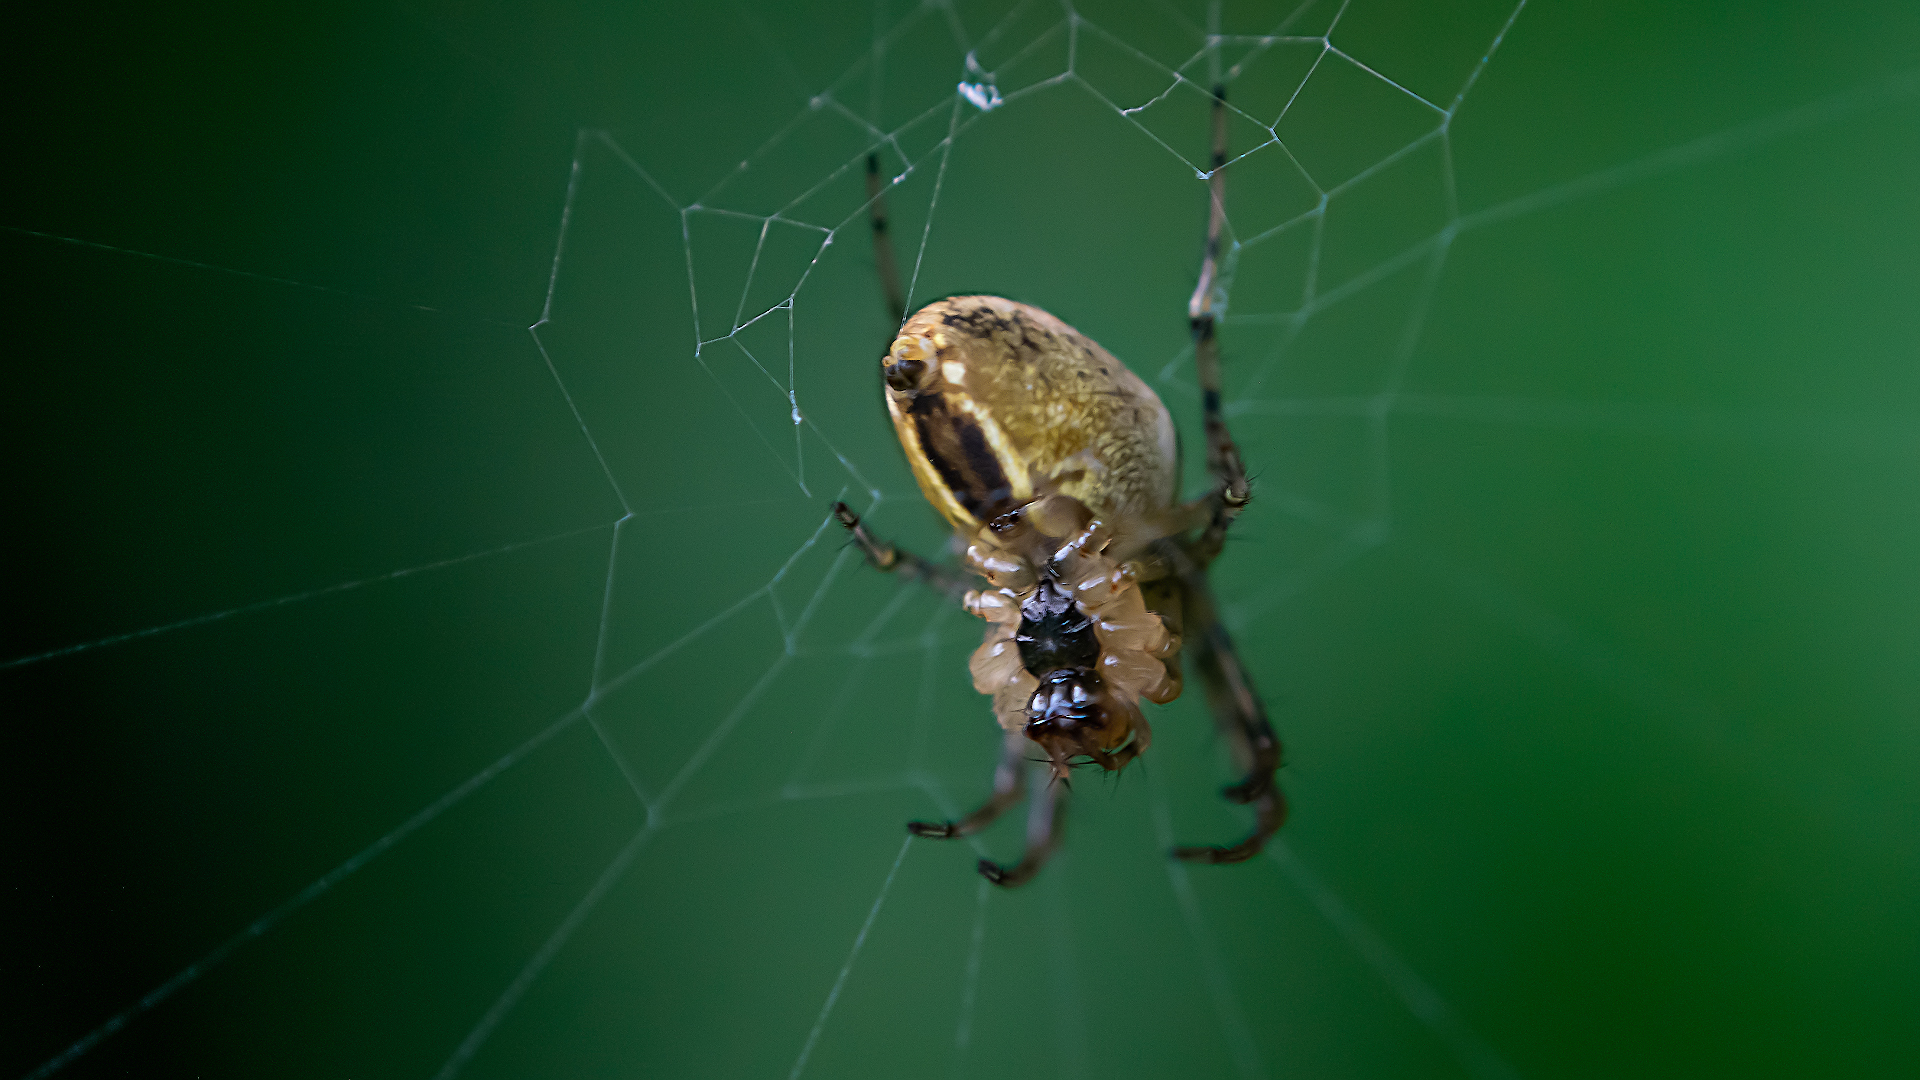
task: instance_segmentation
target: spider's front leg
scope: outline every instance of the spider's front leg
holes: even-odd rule
[[[909,821],[907,828],[914,835],[934,839],[949,839],[968,836],[990,825],[1022,795],[1027,738],[1022,731],[1006,731],[990,797],[979,807],[956,822]],[[970,589],[970,581],[956,570],[933,564],[874,536],[844,502],[836,502],[833,513],[874,567],[884,571],[902,573],[958,600]],[[1035,798],[1030,807],[1027,848],[1020,862],[1009,869],[984,858],[979,864],[979,872],[996,885],[1011,887],[1025,882],[1038,871],[1058,846],[1068,785],[1053,782],[1044,796]]]
[[[908,830],[916,836],[938,839],[965,837],[986,828],[1022,796],[1027,763],[1026,750],[1032,744],[1020,730],[1005,732],[1001,756],[995,771],[993,792],[984,804],[958,821],[944,823],[909,821]],[[1030,879],[1052,855],[1060,841],[1068,791],[1066,783],[1054,781],[1030,802],[1026,849],[1020,862],[1009,868],[984,858],[978,864],[979,872],[993,884],[1012,888]]]
[[[979,860],[978,871],[992,884],[1010,888],[1020,885],[1033,877],[1057,849],[1062,833],[1069,790],[1065,781],[1056,780],[1049,783],[1046,790],[1030,800],[1026,845],[1021,861],[1012,867],[1006,867],[987,859]]]
[[[859,546],[871,566],[882,571],[900,574],[910,580],[923,582],[936,591],[956,601],[961,601],[974,584],[960,570],[932,563],[876,537],[864,526],[857,515],[843,502],[836,502],[833,507],[834,518],[850,533],[855,544]]]
[[[1188,317],[1194,344],[1197,381],[1201,389],[1209,473],[1215,478],[1216,488],[1207,501],[1208,512],[1205,528],[1190,549],[1192,556],[1203,568],[1219,555],[1228,528],[1251,498],[1243,460],[1224,419],[1216,306],[1222,238],[1225,227],[1225,172],[1228,158],[1225,87],[1215,86],[1212,110],[1212,170],[1209,176],[1209,211],[1200,276],[1189,302]]]
[[[915,821],[908,823],[907,828],[913,835],[935,839],[948,839],[966,836],[985,828],[992,823],[1022,795],[1024,754],[1027,740],[1020,731],[1005,733],[1001,756],[995,771],[993,792],[984,804],[958,821],[942,823]]]
[[[1283,825],[1287,809],[1284,795],[1275,784],[1275,773],[1281,763],[1280,745],[1223,629],[1215,622],[1202,642],[1196,642],[1196,660],[1213,712],[1248,771],[1243,780],[1226,788],[1223,793],[1231,801],[1253,806],[1256,822],[1250,836],[1232,846],[1195,845],[1176,848],[1173,855],[1184,860],[1211,863],[1238,863],[1259,854],[1270,837]]]

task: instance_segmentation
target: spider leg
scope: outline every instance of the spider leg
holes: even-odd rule
[[[949,839],[967,836],[989,826],[1022,795],[1024,773],[1022,768],[1027,740],[1020,731],[1007,732],[1001,756],[995,770],[993,792],[981,806],[956,822],[940,823],[915,821],[907,823],[908,830],[916,836],[938,839]]]
[[[1200,276],[1189,302],[1189,321],[1194,343],[1197,378],[1202,392],[1208,470],[1218,485],[1210,498],[1211,510],[1207,524],[1191,551],[1203,567],[1219,554],[1228,528],[1251,498],[1244,463],[1222,414],[1216,300],[1222,236],[1225,228],[1225,170],[1228,157],[1225,88],[1216,84],[1212,109],[1212,170],[1208,177],[1210,206]]]
[[[888,227],[889,221],[877,152],[867,156],[867,188],[876,267],[882,290],[896,329],[901,326],[905,318],[905,298]]]
[[[1026,847],[1020,862],[1010,868],[983,858],[978,865],[979,872],[991,883],[1009,888],[1022,884],[1033,877],[1056,850],[1060,841],[1069,791],[1066,783],[1057,781],[1047,784],[1047,790],[1030,800]]]
[[[957,569],[932,563],[876,537],[863,525],[857,515],[843,502],[836,502],[833,507],[835,517],[862,550],[869,564],[879,570],[901,574],[908,579],[921,582],[956,601],[961,601],[974,584],[965,573]]]
[[[1285,799],[1275,783],[1275,773],[1282,763],[1282,749],[1224,624],[1220,620],[1211,595],[1197,571],[1187,575],[1187,634],[1185,648],[1191,651],[1219,729],[1229,741],[1247,773],[1243,779],[1222,791],[1230,801],[1253,806],[1257,820],[1253,831],[1243,842],[1230,846],[1182,846],[1172,854],[1184,860],[1211,863],[1241,862],[1259,853],[1269,838],[1282,826],[1287,812]]]

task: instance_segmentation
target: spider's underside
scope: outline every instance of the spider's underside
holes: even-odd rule
[[[1221,414],[1214,292],[1224,214],[1225,115],[1223,91],[1214,90],[1211,206],[1200,278],[1189,304],[1213,490],[1189,502],[1177,501],[1178,451],[1171,417],[1153,390],[1098,344],[1039,308],[994,296],[952,297],[931,303],[905,320],[883,361],[888,409],[920,488],[955,529],[969,570],[989,586],[975,591],[964,572],[928,562],[874,537],[843,503],[834,510],[875,567],[923,579],[990,623],[985,640],[970,661],[976,689],[992,697],[1005,742],[991,797],[957,823],[910,823],[916,835],[949,839],[981,830],[1021,796],[1027,746],[1045,750],[1054,778],[1045,797],[1033,800],[1026,855],[1012,868],[981,860],[981,873],[998,885],[1017,885],[1037,872],[1058,842],[1070,767],[1084,761],[1117,771],[1146,748],[1152,735],[1136,701],[1171,702],[1181,691],[1180,656],[1191,657],[1215,719],[1248,773],[1225,794],[1257,812],[1254,832],[1238,845],[1176,848],[1177,857],[1202,862],[1239,862],[1257,854],[1285,817],[1285,802],[1274,782],[1280,747],[1217,612],[1205,574],[1249,494],[1243,465]],[[868,158],[877,264],[895,318],[906,315],[888,237],[877,160]]]

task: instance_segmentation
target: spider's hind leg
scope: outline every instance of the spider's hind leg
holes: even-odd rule
[[[1172,853],[1183,860],[1211,863],[1241,862],[1258,854],[1286,819],[1286,801],[1274,778],[1282,762],[1281,746],[1229,636],[1202,582],[1188,581],[1189,598],[1199,600],[1187,644],[1204,685],[1208,703],[1220,730],[1234,748],[1235,756],[1247,770],[1245,777],[1222,792],[1230,801],[1253,806],[1256,820],[1252,834],[1233,846],[1182,846]]]
[[[923,582],[936,591],[956,601],[962,600],[973,584],[962,571],[930,562],[924,558],[903,550],[873,535],[844,501],[833,504],[834,517],[850,534],[854,543],[860,547],[869,564],[882,571],[900,574],[908,579]]]

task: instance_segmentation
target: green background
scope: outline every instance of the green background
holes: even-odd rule
[[[1288,751],[1293,816],[1273,857],[1230,869],[1170,866],[1167,844],[1236,838],[1246,817],[1215,794],[1230,772],[1196,693],[1159,712],[1145,768],[1076,786],[1066,849],[1031,887],[988,895],[963,844],[904,843],[903,820],[949,814],[984,794],[997,739],[964,670],[979,624],[858,564],[824,517],[835,496],[920,551],[943,543],[884,423],[874,361],[889,332],[862,226],[859,163],[880,132],[905,262],[927,241],[914,298],[987,290],[1040,304],[1093,335],[1157,385],[1194,444],[1198,418],[1182,324],[1202,219],[1203,103],[1184,88],[1130,120],[1116,112],[1166,88],[1147,60],[1179,64],[1200,50],[1200,5],[1086,6],[1070,80],[984,113],[954,102],[968,44],[1007,94],[1066,68],[1061,11],[957,2],[950,9],[598,5],[20,9],[8,37],[6,640],[4,1069],[23,1076],[132,1007],[57,1075],[348,1077],[814,1076],[1914,1076],[1920,1057],[1920,83],[1920,20],[1911,4],[1538,4],[1524,10],[1450,125],[1455,215],[1441,140],[1431,138],[1329,201],[1326,215],[1244,250],[1224,338],[1233,419],[1258,488],[1215,577]],[[1277,130],[1325,189],[1433,128],[1495,36],[1510,8],[1352,0],[1331,40],[1407,93],[1330,56]],[[1243,240],[1315,206],[1314,192],[1269,146],[1230,169],[1229,211]],[[1232,100],[1271,121],[1319,47],[1285,45],[1245,67]],[[1225,31],[1264,33],[1285,13],[1230,4]],[[1017,814],[983,838],[996,858],[1018,852]],[[1291,333],[1310,266],[1320,302]],[[1236,120],[1236,150],[1267,136]]]

